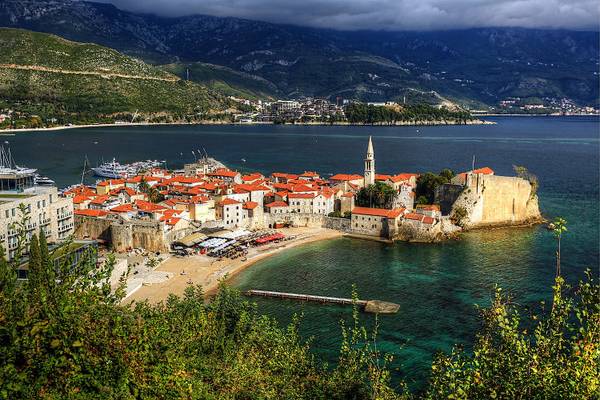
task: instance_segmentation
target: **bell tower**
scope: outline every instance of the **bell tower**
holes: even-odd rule
[[[368,146],[365,160],[364,177],[364,187],[371,185],[375,183],[375,161],[371,135],[369,138]]]

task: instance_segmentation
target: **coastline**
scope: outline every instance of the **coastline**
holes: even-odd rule
[[[477,119],[463,123],[459,123],[455,121],[433,121],[397,122],[392,124],[382,123],[360,123],[338,122],[331,123],[319,122],[305,122],[285,123],[277,124],[273,122],[246,122],[212,121],[188,122],[162,122],[158,123],[140,122],[112,123],[72,125],[64,125],[52,127],[34,128],[0,129],[0,135],[33,132],[58,131],[62,130],[75,129],[103,128],[110,127],[127,127],[138,126],[142,127],[157,126],[194,126],[227,125],[242,126],[265,125],[282,125],[315,126],[358,126],[381,127],[410,126],[428,126],[469,125],[494,125],[496,122]]]
[[[144,285],[130,294],[122,302],[127,303],[146,301],[156,303],[166,300],[170,294],[182,296],[190,281],[195,285],[201,285],[204,291],[205,296],[212,296],[217,292],[219,283],[224,278],[226,282],[257,262],[284,251],[313,242],[327,240],[343,236],[343,232],[322,228],[285,228],[280,230],[287,236],[295,236],[294,239],[257,248],[252,248],[246,260],[238,259],[224,259],[220,261],[206,256],[171,257],[162,263],[155,271],[172,273],[172,277],[164,282]]]

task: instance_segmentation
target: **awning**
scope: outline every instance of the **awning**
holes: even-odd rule
[[[191,247],[205,240],[208,237],[204,234],[199,232],[196,232],[184,237],[177,241],[177,243],[179,243],[186,247]]]

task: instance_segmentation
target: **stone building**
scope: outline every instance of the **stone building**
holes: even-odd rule
[[[355,207],[352,212],[351,223],[351,229],[352,233],[364,235],[373,236],[391,239],[395,236],[400,218],[404,214],[404,209],[384,209],[361,207]]]
[[[526,224],[541,220],[537,196],[530,182],[521,178],[495,175],[490,168],[485,167],[457,175],[451,184],[442,185],[436,193],[436,200],[441,206],[442,214],[447,214],[456,219],[460,219],[459,224],[464,228],[471,228],[485,226],[496,226]]]
[[[236,200],[230,198],[226,198],[216,205],[216,216],[217,220],[222,220],[224,228],[246,227],[246,217],[247,213],[242,209],[242,203]]]

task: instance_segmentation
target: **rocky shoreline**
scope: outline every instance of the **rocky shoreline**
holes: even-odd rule
[[[371,126],[382,127],[405,126],[436,126],[459,125],[491,125],[496,124],[496,122],[477,119],[476,120],[458,121],[451,120],[433,121],[400,121],[393,123],[360,123],[338,122],[331,123],[319,122],[298,122],[290,123],[258,122],[241,122],[219,121],[179,122],[150,123],[142,122],[102,124],[66,125],[40,128],[30,128],[0,129],[0,134],[27,132],[34,132],[53,131],[71,129],[96,128],[108,127],[153,126],[191,126],[214,125],[287,125],[310,126]]]

